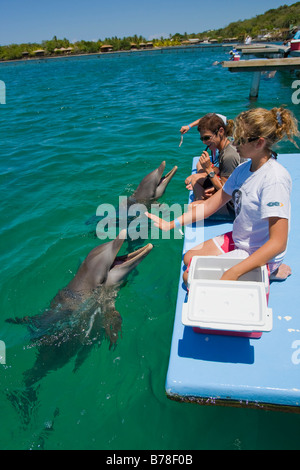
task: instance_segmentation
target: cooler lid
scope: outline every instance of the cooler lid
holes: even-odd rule
[[[191,281],[188,298],[188,302],[183,305],[182,316],[182,322],[184,325],[210,329],[251,332],[252,331],[271,331],[272,327],[272,310],[267,307],[266,293],[263,283],[259,282],[229,281],[203,280],[200,279]]]

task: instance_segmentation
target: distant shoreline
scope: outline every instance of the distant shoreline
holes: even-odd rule
[[[220,48],[220,47],[227,48],[231,48],[238,44],[236,43],[230,43],[208,44],[204,43],[187,45],[170,46],[149,48],[145,49],[125,50],[114,51],[106,52],[86,53],[74,54],[52,55],[43,55],[35,57],[29,57],[17,59],[7,60],[0,60],[0,64],[7,64],[17,62],[27,62],[44,60],[55,59],[64,59],[80,57],[93,56],[99,56],[103,57],[111,55],[122,54],[129,54],[149,52],[157,52],[166,50],[185,49],[196,49],[203,48],[201,49]]]

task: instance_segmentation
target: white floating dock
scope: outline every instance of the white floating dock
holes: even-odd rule
[[[299,245],[300,212],[298,207],[300,199],[300,154],[278,155],[278,161],[290,171],[294,182],[292,194],[292,216],[290,238],[285,262],[291,266],[293,273],[285,282],[273,282],[270,287],[269,306],[273,312],[273,322],[271,331],[265,333],[258,339],[210,334],[200,334],[195,332],[192,326],[185,326],[182,322],[182,308],[187,299],[187,291],[182,280],[182,275],[185,269],[183,263],[180,272],[177,303],[166,384],[166,393],[169,398],[177,400],[205,404],[253,407],[300,413],[300,316],[298,294],[300,278]],[[191,226],[185,227],[185,239],[183,253],[202,241],[231,230],[232,222],[206,221],[203,229],[200,222],[198,229]],[[193,162],[193,169],[196,165],[197,158]]]

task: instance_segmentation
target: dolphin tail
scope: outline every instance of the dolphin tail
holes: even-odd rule
[[[17,324],[19,325],[26,324],[30,323],[31,320],[29,316],[26,316],[22,318],[17,317],[15,318],[9,318],[5,320],[8,323]]]
[[[5,393],[7,398],[8,399],[19,416],[21,421],[24,426],[28,426],[35,414],[36,410],[36,406],[38,402],[37,394],[39,386],[38,388],[31,387],[24,390],[18,390],[7,392]]]
[[[10,402],[13,407],[17,413],[20,419],[23,430],[24,429],[29,427],[33,419],[35,419],[38,405],[38,396],[39,386],[35,388],[31,387],[24,390],[18,390],[7,392],[5,393],[6,397]],[[33,444],[35,448],[40,450],[44,450],[45,444],[50,432],[52,432],[54,428],[54,423],[57,416],[59,416],[59,408],[56,408],[53,413],[53,417],[49,420],[44,423],[44,427],[38,436],[36,436]]]

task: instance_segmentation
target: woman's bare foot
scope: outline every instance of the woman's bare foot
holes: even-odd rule
[[[273,272],[270,276],[270,281],[282,281],[286,279],[292,274],[291,268],[287,265],[285,264],[281,264],[277,270]]]

